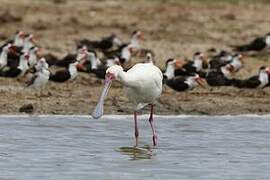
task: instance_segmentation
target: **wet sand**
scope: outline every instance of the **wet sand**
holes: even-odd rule
[[[52,1],[24,0],[15,3],[8,0],[2,0],[0,10],[0,38],[2,42],[13,35],[15,31],[19,29],[36,34],[40,45],[45,48],[45,53],[50,52],[60,57],[75,50],[75,40],[82,38],[96,39],[114,33],[118,34],[123,40],[127,41],[130,35],[135,29],[143,30],[146,41],[142,42],[143,47],[151,49],[155,52],[157,65],[162,69],[166,60],[171,57],[190,58],[195,51],[205,51],[210,48],[225,49],[230,50],[229,45],[250,41],[257,36],[266,34],[270,28],[268,15],[270,6],[263,3],[234,3],[222,2],[214,3],[210,2],[204,3],[197,1],[188,2],[184,1],[165,3],[161,1],[126,1],[122,0],[116,1],[86,1],[56,0]],[[76,80],[68,85],[66,84],[49,83],[43,97],[37,99],[36,92],[24,88],[26,79],[19,80],[0,78],[0,114],[18,114],[21,106],[25,104],[34,104],[34,113],[41,114],[89,114],[95,105],[102,87],[102,81],[97,79],[93,74],[80,73]],[[206,89],[198,88],[188,92],[176,92],[165,86],[162,96],[158,102],[156,108],[157,114],[205,114],[210,115],[233,114],[268,114],[270,110],[270,93],[268,88],[261,90],[251,90],[226,87],[213,88],[208,85]],[[128,100],[120,83],[114,83],[105,104],[105,114],[127,114],[132,113],[132,106]],[[262,65],[269,65],[267,54],[256,57],[246,57],[244,69],[237,73],[237,77],[244,78],[256,73],[258,68]],[[135,64],[143,59],[132,59]]]

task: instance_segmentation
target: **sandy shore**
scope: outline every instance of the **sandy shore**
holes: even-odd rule
[[[166,3],[159,1],[126,1],[122,0],[114,1],[84,1],[58,0],[50,1],[22,0],[16,3],[8,0],[2,0],[0,8],[0,37],[2,41],[13,35],[16,30],[20,29],[34,33],[46,52],[50,52],[63,57],[66,53],[75,51],[75,39],[88,38],[96,39],[114,32],[127,41],[132,31],[139,29],[145,33],[146,42],[141,43],[143,47],[151,49],[155,52],[158,67],[164,68],[165,60],[171,57],[191,57],[194,52],[199,50],[203,52],[212,47],[219,49],[230,49],[228,45],[251,41],[254,37],[267,33],[270,28],[269,6],[262,3],[210,3],[205,3],[194,1],[190,2],[184,1]],[[91,74],[80,73],[76,80],[68,85],[49,82],[45,95],[39,99],[32,90],[24,89],[26,79],[20,80],[0,78],[0,114],[18,114],[21,106],[25,104],[34,104],[34,113],[41,114],[90,114],[97,100],[102,87],[102,81]],[[231,87],[223,87],[217,88],[207,87],[206,89],[198,88],[192,91],[180,93],[165,87],[162,95],[157,105],[157,114],[205,114],[210,115],[233,114],[245,114],[249,113],[264,114],[270,113],[270,94],[269,89],[259,90],[242,90]],[[105,105],[105,113],[112,114],[128,114],[132,112],[132,107],[119,83],[115,83],[111,89]],[[235,76],[243,78],[255,73],[261,65],[270,65],[268,56],[260,56],[256,58],[252,57],[245,57],[246,66]],[[133,59],[134,63],[142,59]]]

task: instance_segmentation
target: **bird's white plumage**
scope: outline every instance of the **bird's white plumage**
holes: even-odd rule
[[[78,63],[77,61],[74,63],[69,64],[68,70],[70,74],[70,80],[72,80],[76,78],[78,74],[78,71],[76,65],[77,67]]]
[[[261,83],[259,86],[259,88],[262,88],[266,86],[269,82],[269,78],[268,74],[265,70],[261,70],[263,71],[260,71],[259,76],[259,80]]]
[[[154,65],[150,63],[144,64],[146,63],[139,63],[134,66],[129,70],[125,73],[121,67],[122,66],[115,65],[109,68],[107,71],[108,72],[115,74],[117,80],[121,82],[126,88],[127,95],[130,100],[134,105],[135,110],[139,110],[148,104],[153,104],[157,98],[161,95],[162,89],[162,81],[163,77],[162,73],[159,68]]]
[[[119,81],[126,87],[126,91],[129,99],[134,105],[134,116],[135,132],[134,130],[135,138],[135,147],[139,146],[138,145],[138,138],[139,134],[137,122],[137,112],[145,106],[149,104],[150,106],[150,113],[149,122],[152,130],[153,136],[153,145],[156,146],[157,138],[153,124],[153,120],[154,104],[157,98],[161,95],[162,91],[162,83],[163,77],[162,73],[159,68],[151,63],[139,63],[134,66],[129,70],[126,73],[121,66],[117,65],[112,66],[107,69],[104,88],[102,92],[98,102],[92,114],[92,118],[100,118],[103,114],[104,101],[110,87],[112,81],[115,79]]]
[[[45,59],[43,58],[41,59],[40,59],[36,67],[37,71],[34,76],[35,78],[32,83],[32,84],[29,85],[29,87],[34,89],[36,90],[40,89],[42,92],[42,89],[44,89],[49,79],[49,77],[50,73],[48,69],[48,65]]]
[[[9,45],[4,46],[0,55],[0,68],[2,68],[6,66],[7,64],[7,60],[9,48],[11,45],[12,44],[7,44]]]

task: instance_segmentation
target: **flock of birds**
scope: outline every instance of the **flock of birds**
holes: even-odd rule
[[[87,39],[81,39],[76,42],[77,48],[77,52],[73,54],[66,54],[62,59],[52,54],[43,54],[33,34],[27,34],[22,31],[17,31],[13,39],[6,41],[0,48],[0,77],[17,78],[25,77],[26,74],[32,73],[32,77],[26,86],[41,90],[45,88],[46,84],[50,81],[61,83],[73,80],[77,77],[78,71],[88,73],[92,73],[104,80],[107,68],[116,65],[124,65],[130,63],[132,57],[136,56],[143,57],[145,63],[154,63],[154,54],[152,50],[141,48],[140,41],[144,39],[141,31],[133,31],[129,42],[125,43],[118,37],[114,34],[95,41]],[[232,86],[240,88],[263,88],[270,85],[269,79],[270,69],[264,66],[259,69],[257,74],[245,79],[235,79],[235,73],[239,72],[244,66],[243,56],[241,53],[249,51],[260,51],[267,48],[270,44],[270,34],[267,34],[263,37],[257,38],[249,44],[233,47],[237,53],[233,54],[226,51],[222,51],[207,60],[202,52],[196,52],[191,60],[172,58],[167,60],[163,72],[163,83],[177,91],[193,90],[198,85],[204,87],[204,81],[211,86]],[[63,67],[63,69],[54,72],[49,68],[54,66],[57,67]],[[102,58],[98,57],[98,54],[103,54]]]
[[[41,48],[37,42],[35,36],[32,34],[27,34],[22,31],[18,31],[12,39],[4,43],[0,48],[0,76],[8,78],[19,78],[26,77],[26,74],[32,73],[32,79],[27,83],[27,87],[43,90],[49,80],[50,81],[61,83],[73,80],[77,77],[78,71],[88,73],[93,73],[99,78],[105,79],[105,73],[107,68],[116,64],[125,64],[129,62],[134,53],[138,53],[139,45],[139,41],[143,38],[140,30],[133,33],[130,42],[124,44],[115,34],[104,38],[100,41],[91,41],[87,39],[83,39],[77,42],[77,52],[73,54],[66,54],[63,58],[59,58],[51,53],[47,54],[43,54]],[[102,52],[104,57],[100,58],[99,59],[97,51]],[[62,69],[55,71],[50,67],[62,67]],[[146,48],[144,53],[148,52]]]
[[[98,103],[92,114],[93,118],[98,118],[102,116],[103,112],[103,105],[110,86],[113,80],[119,80],[127,89],[128,98],[133,102],[134,106],[135,138],[135,146],[137,146],[139,133],[137,125],[137,113],[146,106],[150,104],[150,115],[149,120],[153,135],[153,144],[156,145],[157,138],[153,122],[154,102],[161,95],[163,83],[175,90],[180,91],[192,90],[199,85],[204,87],[203,78],[211,86],[234,86],[238,88],[263,88],[269,86],[270,68],[264,66],[259,69],[257,74],[245,79],[239,79],[233,78],[235,73],[239,72],[244,66],[243,56],[241,53],[249,51],[260,51],[265,49],[270,46],[270,34],[256,39],[249,44],[232,47],[238,52],[234,54],[224,51],[222,51],[207,60],[202,52],[196,52],[191,60],[187,60],[171,58],[166,61],[165,70],[161,71],[155,64],[153,51],[141,47],[140,41],[144,39],[141,31],[133,31],[129,42],[125,43],[118,37],[114,34],[96,41],[85,39],[76,41],[77,48],[77,52],[73,54],[68,54],[60,59],[56,56],[52,54],[43,54],[33,34],[27,34],[22,31],[18,31],[12,39],[4,43],[0,48],[0,76],[8,78],[21,78],[30,73],[32,77],[26,86],[36,89],[40,89],[40,94],[49,81],[60,83],[71,81],[75,79],[78,75],[78,71],[88,73],[93,73],[99,78],[105,79],[105,86]],[[125,65],[130,63],[133,56],[144,57],[144,62],[136,64],[129,69],[124,69]],[[64,68],[53,72],[51,67],[62,67]],[[103,57],[98,57],[100,53]]]

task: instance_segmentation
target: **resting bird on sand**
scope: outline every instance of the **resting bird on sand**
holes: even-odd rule
[[[22,77],[26,72],[29,68],[28,63],[29,58],[29,54],[27,53],[23,53],[25,54],[20,55],[19,64],[17,67],[9,67],[4,69],[0,72],[0,76],[5,77],[14,78],[18,77]]]
[[[202,79],[198,74],[195,74],[191,76],[177,76],[173,78],[169,79],[165,79],[164,81],[166,85],[173,89],[177,91],[181,91],[192,90],[197,86],[199,85],[204,88],[205,88],[203,84]]]
[[[130,69],[126,73],[121,66],[115,65],[107,69],[106,73],[105,86],[101,95],[98,103],[92,114],[93,118],[100,118],[103,114],[103,104],[106,96],[108,92],[110,86],[113,80],[116,80],[123,84],[126,88],[127,95],[130,100],[134,106],[134,112],[135,134],[135,147],[139,146],[138,145],[138,141],[139,133],[137,123],[137,112],[149,104],[151,108],[149,120],[152,130],[153,136],[153,145],[156,146],[157,142],[157,138],[153,124],[153,120],[154,104],[158,97],[159,98],[162,92],[162,83],[163,77],[162,73],[159,68],[151,63],[140,63],[135,65]]]
[[[258,75],[253,76],[247,79],[243,80],[234,79],[233,81],[233,85],[236,87],[241,88],[258,88],[262,89],[266,87],[268,85],[269,81],[270,69],[268,67],[262,66],[259,70]]]
[[[231,46],[235,49],[234,50],[241,52],[255,51],[259,51],[264,50],[264,49],[269,47],[270,45],[270,33],[267,34],[263,37],[259,37],[255,39],[251,42],[248,44],[236,46]]]
[[[78,41],[77,44],[77,48],[82,48],[80,47],[86,46],[89,51],[93,50],[98,49],[102,51],[107,51],[115,47],[119,47],[124,43],[114,34],[111,35],[107,37],[105,37],[100,40],[95,40],[83,39]]]
[[[229,64],[226,65],[221,67],[221,68],[209,71],[206,76],[206,78],[205,78],[208,84],[208,85],[213,86],[228,86],[232,85],[232,75],[233,67]]]

